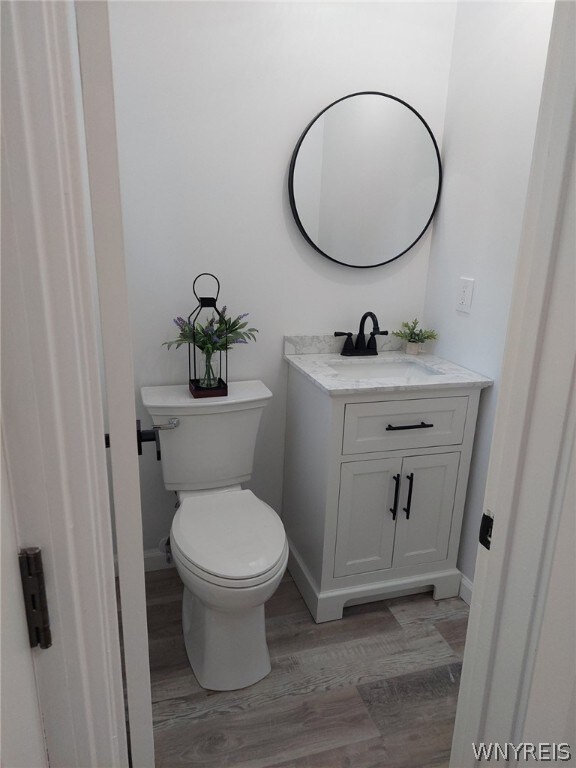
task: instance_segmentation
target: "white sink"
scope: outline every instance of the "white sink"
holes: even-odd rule
[[[329,361],[327,367],[346,379],[401,379],[409,383],[427,382],[436,377],[442,377],[442,373],[416,360],[387,360],[380,358],[369,357],[350,360],[343,360]]]

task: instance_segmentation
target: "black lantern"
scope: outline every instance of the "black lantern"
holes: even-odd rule
[[[189,389],[193,398],[228,396],[227,378],[228,374],[228,335],[227,322],[223,311],[219,309],[216,304],[220,290],[220,283],[212,273],[200,273],[193,282],[193,293],[199,304],[188,317],[188,324],[192,331],[193,342],[188,344],[189,374]],[[195,286],[201,277],[211,277],[216,281],[216,296],[198,296]]]

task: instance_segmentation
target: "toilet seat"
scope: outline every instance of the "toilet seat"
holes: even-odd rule
[[[288,546],[282,522],[273,509],[259,499],[249,489],[236,491],[217,492],[184,498],[174,517],[171,534],[172,551],[182,566],[205,581],[222,586],[233,588],[251,587],[268,581],[284,568]]]
[[[229,579],[217,576],[201,569],[191,562],[181,550],[174,542],[171,548],[174,559],[181,571],[183,569],[188,572],[196,578],[213,585],[233,590],[249,589],[260,586],[274,580],[277,574],[285,570],[288,557],[288,543],[286,542],[283,552],[275,568],[257,577],[242,579]]]

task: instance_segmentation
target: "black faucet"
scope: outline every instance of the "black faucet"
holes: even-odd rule
[[[373,312],[365,312],[361,319],[358,333],[354,344],[352,341],[352,332],[335,332],[334,336],[347,336],[341,353],[342,356],[358,356],[377,355],[376,335],[388,335],[388,331],[381,331],[376,316]],[[368,342],[366,342],[365,333],[365,323],[368,318],[372,319],[373,328],[369,336]]]

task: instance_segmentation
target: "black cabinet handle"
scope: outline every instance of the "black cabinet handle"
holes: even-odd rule
[[[395,482],[395,487],[394,500],[393,507],[389,510],[392,514],[392,519],[396,520],[397,515],[399,494],[400,484],[400,474],[393,475],[393,479]]]
[[[414,478],[414,473],[410,473],[410,474],[406,476],[409,482],[408,496],[407,501],[407,506],[402,509],[406,514],[407,521],[410,517],[411,506],[412,500],[413,482]]]
[[[407,425],[399,426],[395,426],[388,424],[385,431],[394,431],[416,429],[429,428],[433,428],[434,424],[425,423],[423,420],[420,424]]]

